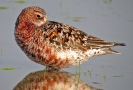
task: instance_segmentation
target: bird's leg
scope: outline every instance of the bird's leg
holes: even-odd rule
[[[55,68],[46,66],[46,71],[60,71],[62,69],[60,68]]]

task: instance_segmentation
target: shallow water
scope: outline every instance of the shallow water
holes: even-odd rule
[[[86,84],[87,87],[92,86],[93,88],[97,88],[107,90],[132,90],[133,86],[133,77],[132,79],[133,73],[133,47],[132,43],[133,35],[133,0],[78,0],[74,1],[62,0],[56,0],[56,2],[52,0],[47,1],[42,0],[36,1],[38,0],[26,1],[22,0],[18,2],[15,2],[19,0],[8,0],[0,2],[0,69],[9,67],[17,68],[14,70],[0,70],[0,90],[11,90],[19,84],[29,73],[39,71],[44,69],[44,67],[29,60],[26,56],[20,49],[17,45],[14,39],[14,27],[16,19],[18,15],[21,11],[25,7],[34,5],[39,6],[45,9],[47,13],[48,19],[65,23],[76,27],[90,34],[105,40],[108,41],[117,41],[126,43],[127,47],[115,47],[113,48],[123,54],[117,55],[107,55],[94,57],[88,61],[82,64],[80,70],[80,80]],[[71,75],[76,74],[76,66],[71,68],[65,68],[62,70],[67,72]]]

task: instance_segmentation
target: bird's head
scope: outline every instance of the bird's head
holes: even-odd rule
[[[42,8],[36,6],[32,6],[30,7],[24,8],[20,14],[18,18],[18,21],[16,21],[20,23],[24,22],[28,23],[33,24],[38,27],[38,26],[42,26],[40,25],[45,24],[46,20],[47,21],[45,9],[44,11]]]

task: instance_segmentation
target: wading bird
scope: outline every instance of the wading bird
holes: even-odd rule
[[[93,56],[95,56],[107,54],[119,54],[119,52],[112,50],[111,47],[116,46],[125,46],[125,44],[124,43],[112,42],[107,42],[103,40],[88,34],[72,26],[58,22],[47,20],[46,14],[45,10],[39,7],[35,6],[31,6],[31,7],[24,8],[18,17],[15,26],[15,31],[14,33],[16,41],[19,46],[22,50],[31,60],[35,62],[46,66],[50,68],[54,68],[58,69],[68,67],[79,65],[79,62],[82,63],[86,61]]]

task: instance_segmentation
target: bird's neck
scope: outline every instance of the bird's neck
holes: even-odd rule
[[[22,41],[25,41],[30,40],[30,39],[33,35],[37,27],[33,24],[29,22],[24,21],[20,21],[16,23],[17,25],[17,27],[15,27],[15,37]]]

